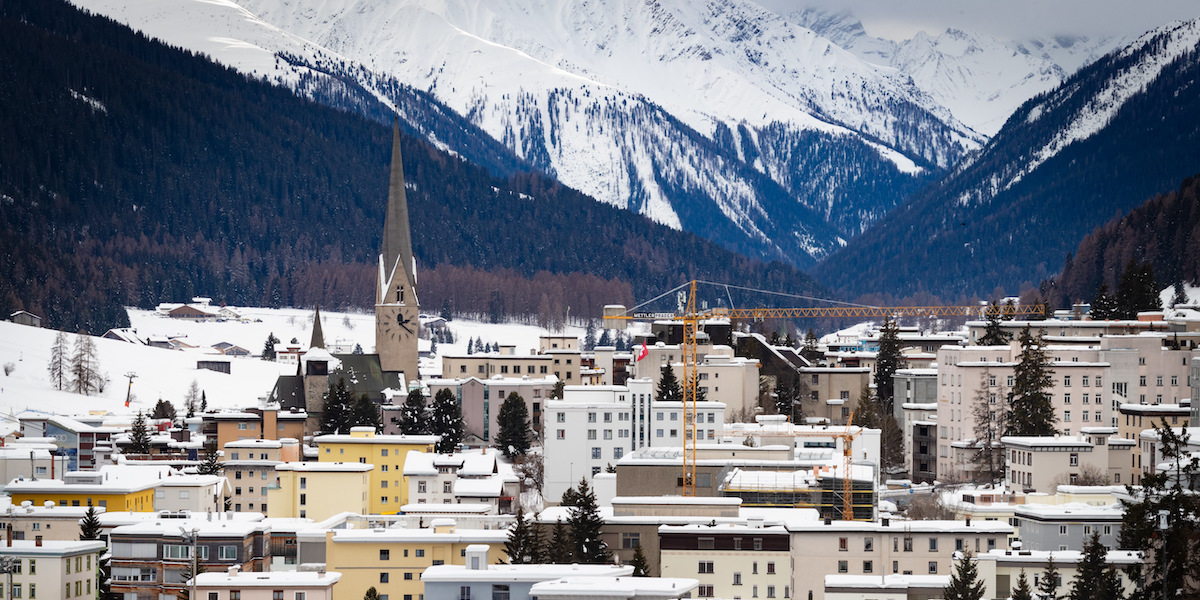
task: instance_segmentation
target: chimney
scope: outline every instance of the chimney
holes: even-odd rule
[[[6,528],[6,534],[7,546],[10,547],[12,546],[13,536],[13,530],[10,528]]]
[[[970,515],[966,515],[965,519],[965,523],[968,528],[971,524],[971,517]]]

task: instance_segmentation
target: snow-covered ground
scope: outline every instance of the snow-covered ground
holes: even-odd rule
[[[237,308],[249,322],[184,322],[158,315],[153,311],[129,309],[131,324],[142,337],[183,335],[185,342],[198,348],[185,350],[169,350],[94,337],[101,371],[110,378],[103,392],[89,397],[53,389],[47,369],[56,331],[0,321],[0,365],[12,364],[12,372],[5,377],[0,371],[0,432],[15,414],[27,409],[67,414],[78,414],[97,411],[125,414],[150,410],[159,398],[171,401],[182,411],[184,397],[193,380],[200,384],[210,408],[242,408],[255,405],[270,392],[278,375],[294,373],[295,366],[260,360],[256,357],[221,357],[210,346],[224,341],[260,354],[269,333],[286,342],[295,338],[306,347],[311,337],[312,311],[300,309]],[[458,342],[438,345],[437,354],[465,353],[468,339],[482,337],[484,342],[516,346],[517,353],[526,354],[537,349],[539,336],[547,334],[544,329],[531,325],[482,323],[455,319],[448,324]],[[374,350],[374,314],[322,312],[322,328],[327,345],[339,342],[351,347],[359,343],[366,353]],[[214,359],[231,360],[230,375],[196,368],[196,361]],[[128,409],[123,406],[128,385],[126,373],[134,373],[132,392],[135,398]],[[422,370],[440,370],[440,357],[422,364]],[[565,333],[582,337],[585,329],[571,325]],[[74,346],[75,334],[68,334],[69,348]]]

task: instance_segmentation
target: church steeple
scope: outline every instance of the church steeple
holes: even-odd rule
[[[380,302],[387,302],[392,299],[382,298],[388,284],[395,278],[400,277],[414,296],[416,290],[408,211],[401,153],[398,120],[394,123],[389,188],[381,257],[382,277],[380,283]]]
[[[309,348],[324,348],[325,345],[324,341],[319,309],[319,305],[316,305],[313,321],[313,329]]]

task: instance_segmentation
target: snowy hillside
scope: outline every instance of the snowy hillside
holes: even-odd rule
[[[339,0],[314,4],[281,0],[204,1],[196,0],[76,0],[80,5],[176,45],[199,51],[245,72],[294,85],[296,81],[351,79],[380,96],[383,76],[428,92],[532,165],[599,200],[642,213],[668,226],[689,230],[744,253],[808,265],[896,205],[937,170],[951,166],[983,140],[894,70],[877,68],[805,29],[744,0],[697,5],[679,0],[657,3],[548,0],[542,3],[410,0],[392,3]]]
[[[101,371],[109,380],[102,393],[90,397],[53,389],[48,373],[50,349],[58,332],[0,321],[0,365],[12,364],[12,372],[5,377],[0,371],[0,420],[29,408],[67,414],[100,411],[124,414],[151,410],[159,398],[171,401],[182,411],[184,395],[194,380],[204,392],[211,408],[242,408],[254,405],[271,391],[278,375],[295,373],[295,366],[263,361],[255,357],[225,357],[215,354],[210,346],[224,341],[260,354],[269,333],[286,342],[294,337],[306,346],[311,336],[311,310],[247,308],[238,310],[249,322],[182,322],[145,310],[129,309],[130,319],[139,336],[184,336],[179,339],[197,348],[184,350],[169,350],[94,337]],[[515,344],[517,353],[527,354],[538,347],[538,337],[546,331],[533,325],[493,324],[456,320],[448,324],[458,342],[438,345],[438,354],[465,353],[468,339],[481,337],[485,343]],[[366,352],[374,350],[374,316],[360,313],[322,313],[322,327],[327,344],[361,345]],[[230,360],[230,375],[196,368],[198,360]],[[126,373],[136,373],[131,392],[136,397],[129,408],[123,407],[127,386]],[[421,363],[422,372],[440,372],[440,357]],[[583,328],[569,327],[567,333],[583,336]],[[68,334],[69,348],[74,346],[75,334]]]
[[[1016,108],[1030,98],[1054,88],[1078,69],[1128,41],[1110,37],[1091,38],[1063,36],[1046,39],[1004,40],[991,36],[952,28],[933,36],[923,32],[910,39],[896,42],[869,36],[857,18],[847,12],[833,13],[815,9],[806,9],[789,14],[789,18],[838,44],[866,61],[891,67],[911,78],[915,85],[949,110],[956,118],[980,133],[990,136],[996,133]]]

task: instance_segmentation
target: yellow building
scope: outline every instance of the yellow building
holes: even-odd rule
[[[425,592],[421,574],[428,567],[441,564],[465,565],[466,549],[471,544],[489,544],[487,563],[494,564],[508,560],[503,546],[507,538],[507,530],[457,530],[452,519],[434,519],[428,529],[357,529],[333,530],[326,533],[326,570],[341,573],[342,578],[334,589],[334,600],[359,600],[366,589],[374,586],[381,596],[385,595],[396,600],[419,600]]]
[[[374,466],[357,462],[292,462],[275,465],[279,487],[267,490],[266,514],[270,518],[308,518],[319,521],[344,512],[367,514],[369,506],[370,476]]]
[[[438,436],[393,435],[377,435],[372,427],[354,427],[349,435],[322,435],[315,438],[321,463],[333,462],[372,464],[377,467],[370,472],[369,514],[397,514],[402,506],[408,503],[408,485],[403,476],[405,457],[409,451],[433,452],[434,446],[439,440]]]
[[[134,512],[153,511],[155,492],[166,469],[126,468],[109,465],[95,471],[75,471],[64,474],[62,480],[21,480],[10,482],[5,490],[12,500],[13,505],[19,505],[28,499],[35,506],[43,506],[48,500],[59,506],[85,506],[92,505],[104,508],[108,511],[130,511]]]

